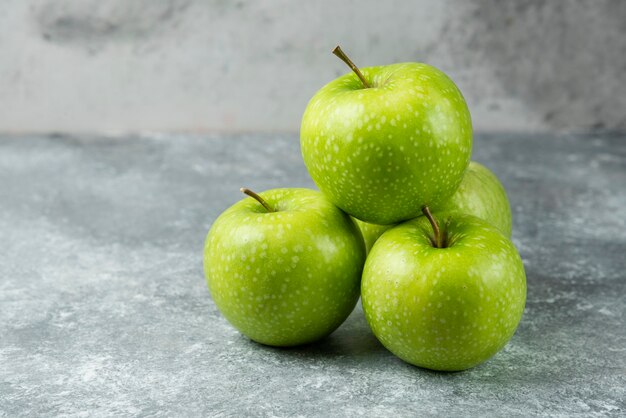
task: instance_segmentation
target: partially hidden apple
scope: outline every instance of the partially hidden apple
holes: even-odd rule
[[[512,242],[496,228],[485,221],[470,215],[455,213],[440,213],[433,215],[425,207],[426,215],[404,223],[384,233],[375,243],[366,261],[362,282],[362,302],[366,318],[376,337],[394,354],[411,364],[434,370],[455,371],[467,369],[486,361],[502,348],[512,337],[523,314],[526,297],[526,279],[523,264]]]
[[[381,225],[368,223],[360,220],[356,218],[353,218],[360,230],[363,236],[366,248],[366,253],[369,253],[376,240],[386,231],[396,225],[395,224],[389,225]]]
[[[272,189],[258,195],[246,189],[241,190],[251,196],[235,204],[221,214],[211,227],[204,248],[204,271],[213,300],[226,319],[243,334],[260,343],[275,346],[291,346],[313,342],[333,332],[350,314],[359,298],[361,274],[365,258],[365,246],[360,232],[350,217],[334,205],[319,192],[306,189]]]
[[[483,165],[472,161],[465,173],[459,187],[450,199],[434,208],[433,211],[438,212],[442,211],[463,213],[473,215],[486,221],[497,227],[503,233],[510,238],[512,226],[512,219],[510,205],[504,188],[493,172]]]
[[[306,167],[317,186],[332,202],[354,217],[366,222],[377,224],[390,224],[417,217],[424,205],[436,206],[449,198],[458,187],[470,160],[472,144],[472,128],[469,110],[461,93],[452,80],[440,70],[423,63],[404,63],[358,69],[338,47],[333,51],[355,71],[335,79],[318,91],[310,101],[304,113],[301,126],[301,150]]]
[[[476,162],[471,161],[463,176],[460,186],[450,198],[436,208],[436,211],[457,212],[472,215],[487,221],[502,231],[510,239],[511,233],[512,219],[510,205],[504,188],[493,172],[483,165]],[[368,254],[377,239],[386,231],[397,224],[381,225],[368,223],[353,217],[362,232]]]

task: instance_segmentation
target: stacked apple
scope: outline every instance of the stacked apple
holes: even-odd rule
[[[414,365],[437,370],[463,370],[483,362],[500,350],[514,334],[525,307],[526,279],[522,262],[511,240],[511,214],[506,194],[496,176],[483,166],[470,160],[472,145],[472,125],[466,102],[453,81],[434,67],[419,63],[405,63],[358,69],[338,47],[333,52],[354,70],[326,85],[310,100],[303,117],[301,131],[302,153],[306,167],[321,192],[305,189],[273,189],[260,194],[242,188],[249,197],[228,208],[214,223],[208,235],[204,251],[205,273],[214,302],[228,321],[249,338],[261,343],[280,347],[311,343],[331,333],[346,319],[361,296],[366,319],[376,337],[394,354]]]

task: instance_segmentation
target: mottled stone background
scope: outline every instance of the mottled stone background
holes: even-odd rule
[[[425,61],[449,73],[465,93],[478,131],[621,131],[626,129],[626,2],[617,0],[579,1],[394,1],[380,2],[373,0],[336,2],[328,0],[309,2],[279,0],[256,2],[213,0],[7,0],[0,2],[0,132],[34,132],[221,131],[297,131],[306,102],[319,87],[347,70],[329,51],[339,42],[360,66],[375,65],[401,61]]]

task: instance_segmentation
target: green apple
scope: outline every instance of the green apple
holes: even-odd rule
[[[243,334],[260,343],[275,346],[291,346],[313,342],[333,332],[350,314],[359,298],[361,274],[365,258],[365,246],[360,232],[350,217],[334,205],[319,192],[306,189],[271,189],[259,195],[242,188],[250,197],[235,204],[222,213],[213,224],[208,234],[204,249],[204,270],[214,302],[226,319]]]
[[[377,239],[386,231],[396,225],[380,225],[364,222],[356,218],[353,218],[360,230],[363,236],[366,248],[366,253],[368,253],[374,244]]]
[[[470,114],[463,96],[453,81],[440,70],[424,63],[400,63],[390,65],[365,68],[356,74],[350,73],[340,77],[320,89],[310,101],[304,113],[301,126],[301,150],[306,167],[317,186],[334,203],[355,218],[374,224],[390,224],[417,217],[423,205],[437,206],[449,198],[458,187],[470,160],[472,144],[472,128]]]
[[[486,361],[503,347],[513,335],[522,316],[526,298],[526,280],[523,264],[513,244],[496,228],[485,221],[470,215],[455,213],[440,213],[406,222],[384,233],[374,245],[366,261],[362,281],[362,302],[366,318],[375,335],[387,349],[405,361],[424,368],[448,371],[464,370]]]
[[[476,162],[471,161],[465,173],[459,187],[450,199],[436,207],[433,211],[444,211],[466,213],[483,219],[495,226],[509,238],[511,235],[512,221],[510,205],[504,188],[496,176],[486,167]]]

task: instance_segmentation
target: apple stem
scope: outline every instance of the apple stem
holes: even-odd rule
[[[342,50],[339,45],[333,49],[332,53],[338,57],[347,64],[358,77],[361,81],[365,88],[371,88],[371,86],[365,78],[359,69]]]
[[[275,212],[275,211],[261,196],[247,188],[240,188],[240,191],[245,194],[253,198],[259,202],[268,212]]]
[[[423,206],[422,211],[429,221],[433,229],[434,235],[434,240],[433,244],[434,244],[436,248],[443,248],[441,237],[441,232],[439,226],[437,222],[433,216],[428,206]]]
[[[451,217],[448,217],[444,225],[443,231],[442,235],[443,234],[442,244],[444,248],[447,247],[448,247],[449,243],[448,244],[449,236],[448,232],[449,230],[449,226],[451,221]]]

